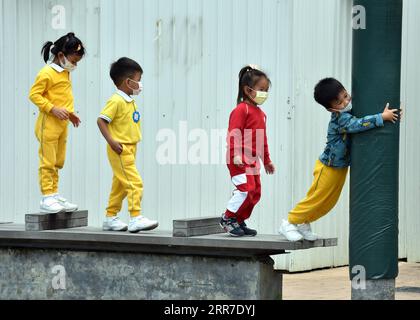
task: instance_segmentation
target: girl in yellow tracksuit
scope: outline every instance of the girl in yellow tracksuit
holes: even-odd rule
[[[80,120],[74,112],[74,101],[70,73],[75,70],[79,61],[83,58],[85,51],[83,44],[73,33],[69,33],[54,42],[46,42],[41,50],[46,64],[39,72],[29,94],[29,98],[39,109],[39,114],[35,128],[35,135],[40,144],[39,153],[39,180],[42,197],[40,204],[41,212],[50,213],[56,213],[62,211],[70,212],[78,210],[78,206],[69,202],[58,193],[59,176],[58,171],[63,168],[65,160],[68,122],[72,122],[75,127],[79,126]]]

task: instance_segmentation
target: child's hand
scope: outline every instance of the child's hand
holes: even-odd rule
[[[244,165],[242,161],[242,157],[239,155],[238,155],[234,157],[233,160],[234,165],[238,167],[243,167]]]
[[[74,113],[70,113],[69,116],[69,120],[72,122],[73,126],[77,128],[80,125],[81,121],[79,117],[75,114]]]
[[[122,153],[123,149],[122,145],[118,142],[114,140],[113,140],[109,142],[110,146],[114,152],[116,152],[119,156]]]
[[[64,108],[57,107],[53,107],[51,110],[51,113],[56,117],[61,120],[68,120],[69,118],[69,112]]]
[[[272,162],[266,165],[265,166],[265,170],[268,175],[271,175],[275,173],[275,167],[273,163]]]
[[[399,109],[389,109],[389,104],[388,102],[382,114],[382,117],[384,121],[390,121],[395,124],[399,117],[398,113],[399,111]]]

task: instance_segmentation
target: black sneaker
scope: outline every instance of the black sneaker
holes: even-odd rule
[[[237,218],[231,218],[227,219],[227,220],[222,217],[220,222],[220,226],[228,233],[232,236],[235,237],[241,237],[245,235],[244,231],[242,229],[239,225],[236,219]]]
[[[244,235],[253,237],[257,235],[257,231],[253,229],[248,228],[245,222],[244,222],[240,224],[240,228],[244,231]]]

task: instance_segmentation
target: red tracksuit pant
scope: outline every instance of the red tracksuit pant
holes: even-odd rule
[[[248,170],[251,168],[240,168],[232,164],[227,164],[231,176],[232,182],[236,188],[233,193],[232,197],[228,203],[225,218],[237,218],[238,223],[242,223],[250,217],[255,206],[259,201],[261,197],[261,184],[259,170],[255,172],[257,170]]]

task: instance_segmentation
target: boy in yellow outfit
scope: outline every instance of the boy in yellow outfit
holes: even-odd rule
[[[295,208],[289,212],[288,220],[283,220],[279,232],[290,241],[298,241],[304,239],[310,241],[318,240],[318,236],[312,232],[310,223],[318,220],[332,210],[338,200],[345,182],[350,162],[350,155],[351,135],[357,133],[384,126],[385,120],[395,123],[398,119],[398,109],[390,110],[388,103],[383,113],[357,118],[352,115],[351,97],[340,82],[332,78],[327,78],[320,81],[315,88],[314,97],[317,102],[332,113],[328,129],[327,144],[323,153],[316,162],[313,174],[314,178],[313,183],[305,198],[297,204]]]
[[[141,140],[140,117],[136,104],[131,95],[138,95],[142,90],[141,78],[143,73],[141,66],[134,60],[124,57],[111,64],[110,76],[118,90],[108,101],[97,121],[100,131],[108,143],[107,148],[107,155],[114,174],[111,193],[109,199],[105,220],[103,224],[103,231],[128,231],[134,233],[145,230],[153,230],[158,226],[158,222],[151,220],[141,215],[141,203],[143,191],[143,183],[141,177],[136,168],[136,157],[137,145]],[[128,225],[121,221],[117,215],[122,207],[122,202],[127,196],[128,202],[128,208],[131,218]]]
[[[72,212],[77,210],[78,206],[69,202],[58,193],[59,177],[59,170],[63,168],[66,154],[67,128],[70,120],[76,128],[80,125],[80,120],[74,112],[74,102],[70,72],[74,71],[85,52],[82,42],[71,32],[54,42],[44,43],[42,50],[44,60],[47,64],[40,71],[30,91],[29,98],[38,108],[40,112],[35,127],[35,134],[40,144],[39,153],[40,162],[39,171],[39,180],[42,196],[40,204],[40,210],[45,213]]]

